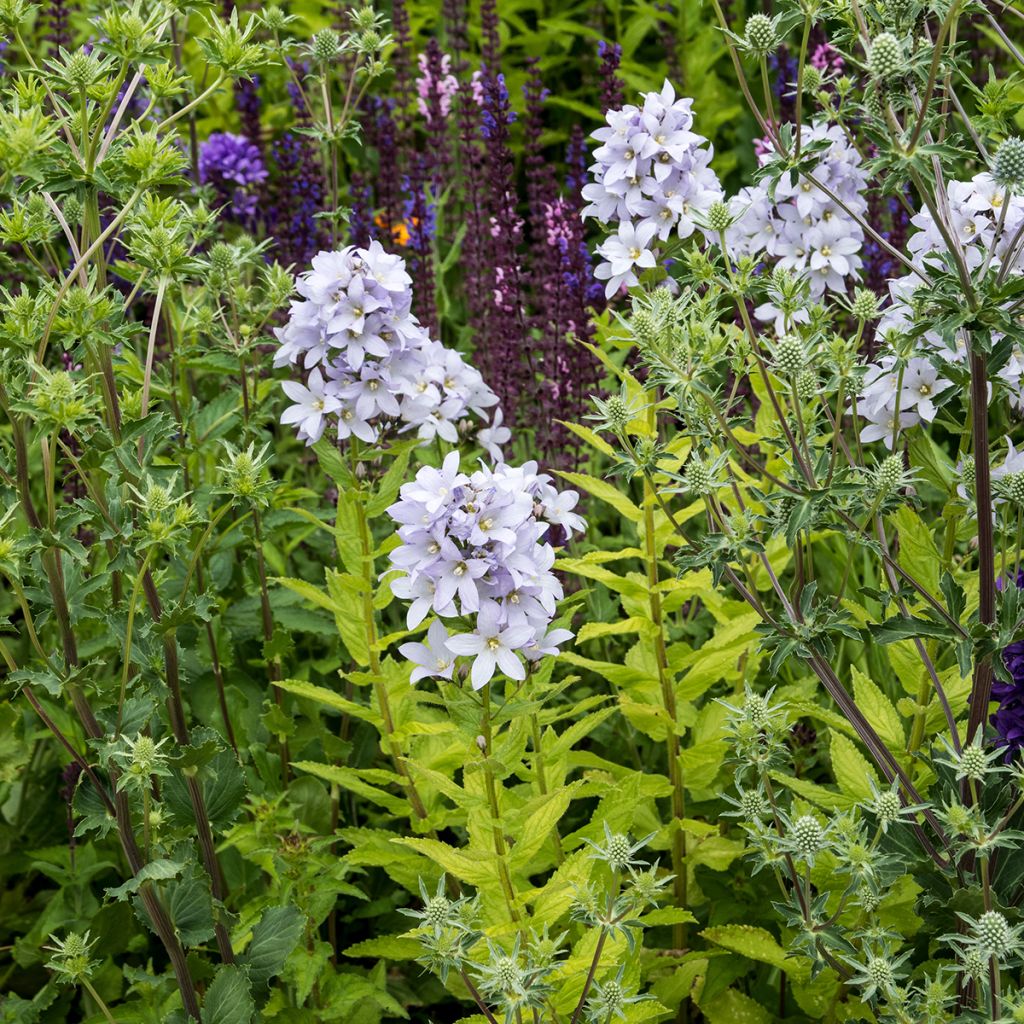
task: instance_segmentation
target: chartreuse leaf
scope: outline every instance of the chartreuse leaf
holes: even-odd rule
[[[345,949],[344,954],[349,957],[383,959],[397,961],[414,960],[423,954],[422,941],[418,938],[399,935],[392,935],[378,938],[372,938],[355,944]]]
[[[634,523],[639,523],[642,517],[642,511],[620,488],[607,481],[579,473],[558,471],[558,475],[572,486],[580,488],[595,497],[611,506],[622,515]]]
[[[330,765],[308,761],[292,762],[295,769],[309,773],[368,799],[396,815],[404,815],[408,813],[408,806],[405,800],[395,796],[367,782],[362,778],[360,770],[338,765]]]
[[[581,783],[576,782],[543,796],[527,805],[521,826],[516,833],[519,838],[512,848],[509,860],[512,867],[517,870],[528,870],[533,859],[551,837],[560,820],[567,810],[574,795]]]
[[[775,1017],[753,999],[732,988],[724,990],[707,1002],[699,1000],[700,1010],[708,1024],[773,1024]]]
[[[898,557],[900,564],[932,593],[938,595],[939,591],[939,571],[942,561],[930,529],[909,505],[903,505],[890,515],[899,533],[899,550]]]
[[[249,978],[254,985],[262,985],[281,972],[287,959],[299,941],[305,927],[305,915],[294,906],[288,905],[266,909],[253,931],[252,938],[243,956],[239,958],[239,963],[246,968]]]
[[[902,749],[906,741],[902,719],[893,704],[873,681],[853,665],[852,669],[854,697],[858,706],[879,736],[894,753]]]
[[[857,799],[844,793],[828,788],[805,779],[800,779],[781,773],[772,772],[772,779],[804,798],[826,810],[835,811],[848,809],[856,804]]]
[[[202,1024],[250,1024],[255,1012],[255,1003],[252,995],[250,979],[244,970],[235,965],[223,965],[218,971],[207,991],[202,1011]]]
[[[426,856],[444,871],[469,884],[478,887],[494,886],[498,884],[497,866],[493,855],[488,855],[479,850],[475,850],[472,855],[434,839],[406,837],[395,837],[392,842],[409,847]]]
[[[769,964],[798,979],[806,979],[810,970],[804,961],[787,957],[786,952],[773,935],[763,928],[742,924],[731,924],[706,928],[700,934],[705,940],[751,959]]]
[[[330,569],[324,573],[329,594],[334,603],[335,622],[343,642],[350,655],[359,665],[369,666],[370,662],[365,619],[366,610],[364,600],[367,590],[367,583],[360,577]]]
[[[878,778],[870,764],[851,739],[830,729],[830,754],[833,773],[841,791],[845,794],[858,800],[866,800],[871,798],[871,781],[878,785]]]
[[[273,683],[278,688],[302,698],[311,700],[363,720],[379,725],[382,720],[377,712],[373,709],[350,700],[328,688],[304,680],[289,679]]]

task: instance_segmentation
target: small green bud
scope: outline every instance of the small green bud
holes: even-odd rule
[[[636,442],[635,449],[637,462],[642,470],[649,470],[653,468],[655,463],[658,452],[658,444],[655,438],[643,437]]]
[[[997,184],[1019,194],[1024,191],[1024,139],[1014,136],[1006,139],[1000,146],[996,153],[993,165],[992,175]]]
[[[84,90],[92,85],[100,71],[100,63],[95,57],[82,51],[76,51],[67,57],[62,73],[65,80],[71,88]]]
[[[904,473],[902,455],[893,454],[886,457],[876,468],[874,482],[876,489],[881,496],[888,496],[898,489],[903,481]]]
[[[877,81],[884,82],[897,76],[903,72],[905,65],[905,58],[902,45],[898,38],[891,33],[886,32],[880,34],[873,40],[868,57],[868,68],[871,75]]]
[[[996,911],[988,911],[982,915],[978,922],[975,936],[980,947],[996,957],[1003,956],[1010,952],[1014,945],[1014,938],[1011,928],[1003,915]]]
[[[699,455],[693,453],[687,464],[684,474],[684,482],[687,490],[698,496],[710,495],[715,489],[711,468]]]
[[[895,978],[892,966],[890,961],[881,957],[870,957],[865,966],[865,974],[869,981],[879,989],[887,992],[895,983]]]
[[[825,842],[824,830],[817,819],[809,815],[803,815],[793,823],[789,837],[794,847],[800,855],[808,859],[813,859],[814,855],[821,851]]]
[[[804,402],[810,402],[818,395],[819,380],[817,372],[813,370],[808,369],[799,373],[796,378],[796,391],[799,399]]]
[[[766,800],[759,790],[749,790],[742,793],[740,799],[740,808],[743,815],[748,821],[760,821],[768,815],[770,808]]]
[[[506,956],[498,959],[493,965],[494,976],[497,987],[504,992],[512,992],[520,988],[523,980],[523,971],[515,960]]]
[[[770,723],[770,707],[766,698],[759,694],[748,692],[743,708],[746,719],[757,729],[766,729]]]
[[[974,488],[974,478],[975,468],[973,455],[966,455],[961,465],[961,481],[970,494]]]
[[[772,20],[765,15],[758,13],[748,18],[745,29],[745,42],[750,51],[758,57],[764,57],[778,46],[778,35],[775,25]]]
[[[872,809],[878,820],[880,825],[885,826],[896,823],[899,819],[901,804],[898,794],[889,789],[882,792],[876,797]]]
[[[1006,476],[1003,481],[1007,495],[1011,502],[1019,506],[1024,506],[1024,472],[1018,472]]]
[[[372,6],[363,6],[349,13],[354,31],[359,32],[365,32],[374,28],[376,24],[376,14]]]
[[[312,39],[312,51],[314,59],[321,63],[329,63],[336,59],[339,50],[340,42],[338,34],[330,29],[324,29],[314,35]]]
[[[728,205],[723,202],[717,201],[709,208],[707,215],[707,221],[709,229],[717,233],[726,231],[730,226],[732,219]]]
[[[807,64],[804,69],[803,86],[806,93],[813,96],[817,94],[822,87],[824,81],[824,77],[821,70],[811,64]]]
[[[284,13],[280,7],[275,5],[266,9],[263,13],[263,21],[268,30],[274,34],[278,33],[287,27],[289,17]]]
[[[648,309],[640,308],[631,316],[630,326],[637,343],[641,346],[653,345],[658,340],[659,328],[658,319],[654,313]]]
[[[609,427],[617,432],[624,431],[630,419],[630,414],[626,403],[620,396],[611,395],[604,404],[604,414]]]
[[[606,846],[606,861],[613,870],[620,870],[630,863],[632,850],[628,837],[621,834],[616,834],[609,839]]]
[[[975,979],[979,979],[986,974],[988,966],[988,957],[983,954],[981,950],[973,946],[966,949],[963,953],[961,964],[964,972],[967,976]]]
[[[869,321],[877,318],[879,311],[879,301],[877,295],[868,288],[857,288],[854,293],[851,311],[855,318],[864,321]]]
[[[988,760],[982,748],[971,744],[962,750],[960,761],[960,770],[965,778],[975,781],[981,781],[987,773],[989,765]]]
[[[775,370],[780,376],[788,378],[794,376],[805,368],[807,359],[804,346],[800,339],[793,335],[783,335],[776,343],[773,354],[773,362]]]

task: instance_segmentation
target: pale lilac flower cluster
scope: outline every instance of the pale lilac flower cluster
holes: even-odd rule
[[[846,292],[849,282],[859,277],[863,231],[851,214],[862,216],[867,210],[865,191],[867,180],[859,155],[838,126],[821,122],[801,130],[804,147],[824,142],[828,144],[810,174],[833,195],[835,199],[805,177],[790,171],[783,173],[771,195],[767,183],[745,188],[728,203],[734,219],[725,239],[732,256],[766,257],[775,265],[805,276],[812,298],[819,298],[825,291]],[[774,319],[778,312],[769,304],[757,310],[760,320]],[[780,333],[791,329],[791,325],[777,324]],[[759,160],[764,165],[772,156],[767,152]]]
[[[931,423],[937,415],[934,398],[951,385],[951,381],[942,377],[938,368],[927,358],[913,357],[899,369],[895,356],[887,355],[869,366],[863,382],[863,392],[858,403],[858,413],[863,424],[860,435],[862,442],[882,440],[890,450],[899,432],[923,422]]]
[[[698,218],[724,196],[716,174],[710,167],[713,151],[705,138],[693,132],[692,99],[676,99],[673,87],[666,81],[661,91],[646,94],[642,103],[607,112],[607,125],[592,134],[600,143],[594,152],[595,163],[589,168],[593,179],[581,192],[588,205],[581,212],[617,229],[596,251],[602,259],[594,274],[606,283],[606,297],[610,298],[622,287],[638,284],[637,271],[653,267],[657,261],[657,242],[667,242],[672,233],[685,240],[699,227]]]
[[[451,57],[447,54],[443,54],[440,59],[440,75],[435,74],[430,65],[430,56],[426,53],[421,53],[418,58],[419,75],[416,82],[418,112],[425,117],[430,116],[428,101],[436,95],[441,117],[447,117],[450,112],[452,100],[458,90],[458,81],[451,72]]]
[[[366,248],[349,247],[335,252],[321,252],[312,260],[312,269],[297,278],[298,299],[292,302],[288,324],[275,330],[280,346],[274,358],[274,366],[292,365],[309,372],[305,384],[288,380],[281,385],[293,404],[282,414],[282,423],[297,425],[298,435],[310,445],[320,438],[329,422],[335,426],[340,440],[355,437],[367,442],[375,442],[384,427],[416,432],[424,441],[439,437],[453,444],[458,438],[458,424],[472,413],[482,417],[499,401],[478,372],[455,351],[430,338],[411,311],[411,280],[400,257],[387,253],[376,239]],[[496,460],[509,433],[498,416],[480,440]]]
[[[415,664],[410,681],[432,676],[451,679],[459,656],[473,658],[470,680],[475,690],[484,686],[498,670],[516,681],[526,677],[521,656],[531,662],[557,652],[558,645],[573,636],[567,629],[550,629],[563,588],[552,570],[555,554],[549,535],[557,529],[560,541],[585,528],[585,521],[573,511],[579,497],[575,491],[556,491],[547,475],[538,472],[535,461],[514,468],[499,462],[493,469],[483,466],[471,474],[461,472],[458,451],[447,455],[441,468],[424,467],[400,491],[399,500],[388,509],[402,543],[390,554],[393,569],[403,573],[390,583],[395,596],[410,602],[406,624],[413,630],[432,612],[438,617],[429,628],[425,643],[404,643],[399,651]],[[441,619],[460,618],[471,628],[450,634]]]
[[[892,356],[883,357],[868,368],[858,411],[866,422],[861,431],[862,441],[882,440],[891,447],[894,433],[933,419],[935,412],[931,399],[951,382],[943,377],[941,367],[966,363],[968,353],[963,335],[944,337],[939,331],[924,331],[921,349],[906,363],[901,386]],[[981,173],[969,181],[951,181],[946,189],[951,221],[966,266],[973,272],[987,264],[997,269],[1009,262],[1008,273],[1022,273],[1022,253],[1017,233],[1024,221],[1024,198],[1010,195],[996,185],[989,173]],[[877,325],[878,336],[906,335],[920,315],[914,313],[914,297],[923,280],[913,273],[888,281],[890,301]],[[926,207],[910,220],[918,230],[907,241],[911,261],[923,270],[944,268],[949,246]],[[1017,347],[995,375],[1005,386],[1012,408],[1024,412],[1024,351]]]

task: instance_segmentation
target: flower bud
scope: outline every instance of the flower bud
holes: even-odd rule
[[[615,834],[608,840],[605,851],[607,863],[614,870],[620,870],[630,863],[632,849],[628,837],[621,834]]]
[[[997,911],[988,911],[982,915],[977,924],[975,935],[979,945],[991,955],[1002,956],[1010,952],[1014,944],[1013,934],[1005,917]]]
[[[960,772],[963,777],[973,781],[982,781],[988,773],[989,761],[984,751],[981,747],[972,744],[963,748],[960,757]]]
[[[872,809],[877,818],[880,825],[884,827],[898,821],[901,809],[901,804],[898,794],[889,789],[877,795],[875,800]]]
[[[312,52],[315,60],[322,63],[329,63],[337,57],[340,43],[338,34],[330,29],[324,29],[314,35],[312,39]]]
[[[816,95],[821,88],[824,80],[823,72],[812,64],[806,64],[804,71],[803,86],[806,93],[810,95]]]
[[[869,321],[877,318],[879,311],[879,301],[874,292],[866,288],[857,288],[854,293],[851,311],[855,318],[864,321]]]
[[[967,491],[972,492],[975,484],[975,459],[973,455],[965,455],[960,466],[960,473],[961,481]]]
[[[810,402],[817,396],[819,383],[818,375],[816,371],[812,370],[804,370],[797,375],[796,380],[796,390],[798,398],[804,402]]]
[[[1019,194],[1024,192],[1024,139],[1014,136],[1006,139],[1000,146],[996,153],[993,165],[993,178],[997,184]]]
[[[774,368],[780,376],[788,378],[794,376],[805,368],[806,356],[804,347],[800,339],[792,335],[783,335],[776,343],[773,354]]]
[[[891,962],[883,957],[870,957],[865,966],[865,974],[871,984],[883,991],[887,991],[895,984],[895,978]]]
[[[885,497],[897,490],[903,482],[904,470],[903,471],[902,455],[894,454],[886,457],[878,466],[875,472],[874,483],[879,495]]]
[[[629,421],[630,415],[626,403],[620,396],[612,395],[606,401],[604,407],[605,417],[609,427],[616,431],[624,431]]]
[[[724,232],[728,229],[731,223],[732,219],[729,208],[724,202],[717,201],[712,204],[707,213],[707,221],[709,229],[716,233]]]
[[[825,841],[824,830],[817,819],[809,815],[803,815],[794,822],[789,836],[796,851],[804,858],[811,859],[823,848]]]
[[[750,51],[758,57],[764,57],[778,46],[778,35],[773,21],[765,15],[759,13],[751,16],[747,21],[745,31],[745,41]]]
[[[658,320],[654,313],[647,309],[640,308],[631,316],[630,325],[633,334],[639,346],[646,346],[654,344],[657,340],[659,332]]]
[[[711,469],[700,456],[693,454],[687,464],[684,474],[684,480],[687,490],[698,496],[703,496],[711,494],[715,490]]]
[[[878,81],[886,81],[897,76],[904,71],[905,59],[902,45],[897,37],[891,33],[886,32],[879,35],[873,40],[868,57],[868,68],[872,77]]]

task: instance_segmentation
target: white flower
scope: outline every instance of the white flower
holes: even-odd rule
[[[482,606],[478,615],[476,630],[472,633],[459,634],[448,639],[447,646],[454,654],[474,657],[470,678],[474,689],[481,689],[492,677],[497,668],[510,678],[519,681],[525,677],[525,668],[514,652],[533,640],[533,631],[529,625],[500,627],[500,610],[495,602],[488,602]]]
[[[451,679],[454,670],[455,656],[448,646],[449,639],[447,630],[440,620],[435,619],[428,629],[426,642],[411,642],[403,644],[399,647],[400,653],[415,665],[410,677],[410,682],[414,683],[425,677],[437,677]]]
[[[282,413],[281,420],[282,424],[298,424],[299,435],[306,439],[308,446],[314,443],[322,436],[325,425],[325,416],[337,411],[342,407],[338,398],[327,392],[325,382],[318,367],[311,371],[306,386],[293,381],[282,382],[282,388],[294,404]]]
[[[657,224],[644,221],[638,225],[623,221],[619,226],[617,232],[595,251],[606,261],[596,268],[595,275],[599,280],[607,280],[605,291],[606,298],[610,299],[623,285],[632,286],[638,283],[635,268],[646,269],[656,266],[656,257],[648,247],[657,232]]]

